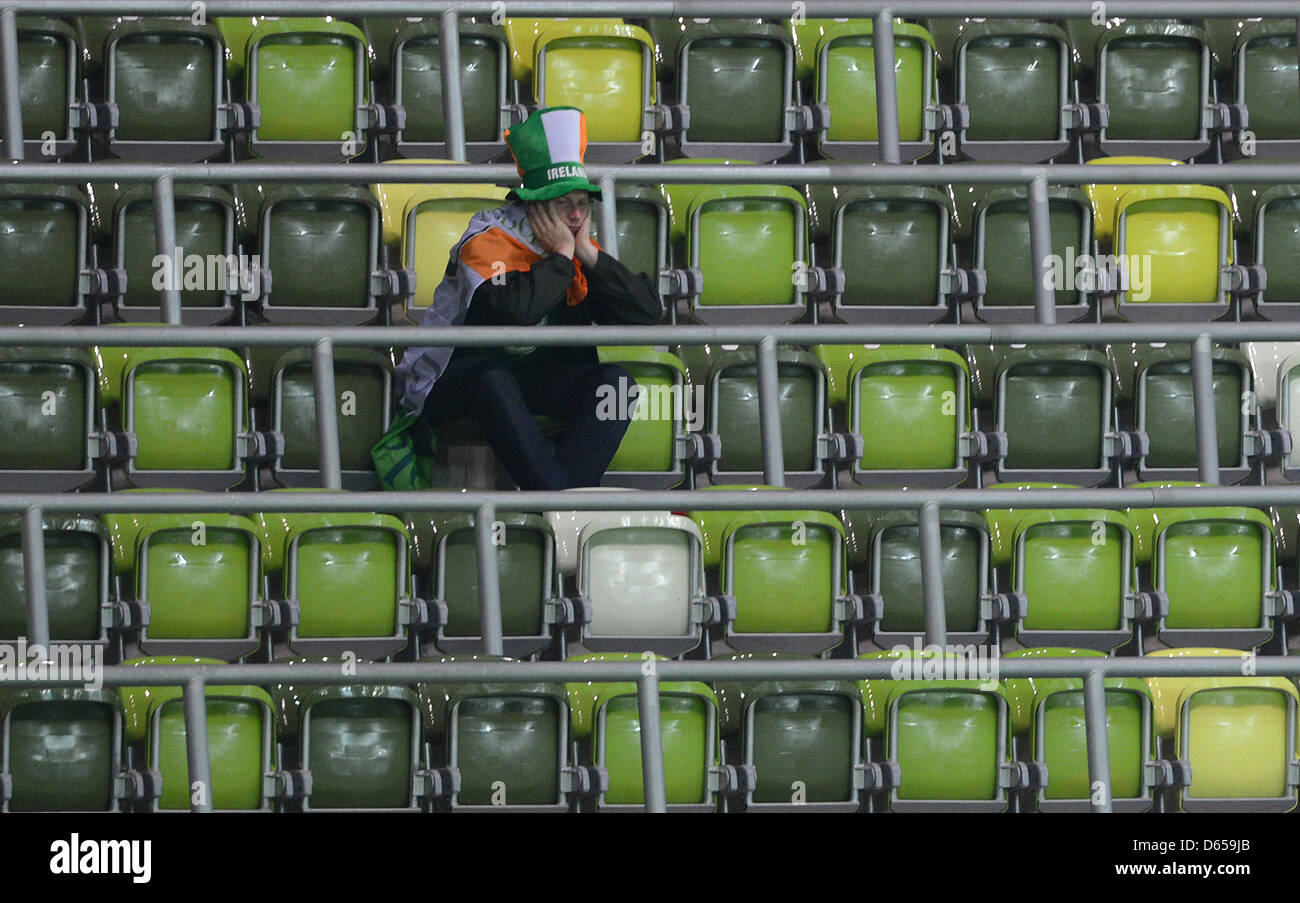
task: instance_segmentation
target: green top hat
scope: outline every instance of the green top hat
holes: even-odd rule
[[[600,200],[600,188],[588,180],[583,163],[587,142],[585,115],[576,107],[551,107],[536,111],[525,121],[506,131],[506,140],[523,181],[523,187],[509,191],[507,198],[528,201],[543,201],[556,198],[575,190],[588,191]]]

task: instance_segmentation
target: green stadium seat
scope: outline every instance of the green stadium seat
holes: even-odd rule
[[[419,688],[431,740],[443,751],[441,761],[459,774],[459,790],[449,798],[452,811],[483,812],[518,812],[567,811],[574,769],[571,764],[569,697],[559,683],[518,683],[422,684]]]
[[[0,321],[11,324],[40,325],[63,325],[86,317],[94,294],[109,296],[115,285],[114,274],[91,267],[91,226],[95,215],[93,205],[82,191],[70,186],[27,183],[0,184]]]
[[[205,160],[221,152],[225,144],[217,111],[225,96],[225,42],[216,26],[185,20],[150,18],[121,21],[108,32],[104,42],[104,77],[106,102],[116,106],[119,121],[108,133],[109,150],[117,157],[182,162]]]
[[[1107,155],[1154,154],[1186,160],[1210,148],[1211,140],[1205,121],[1212,67],[1208,37],[1202,28],[1163,21],[1133,20],[1105,31],[1097,38],[1097,96],[1109,112],[1109,124],[1099,132],[1099,147]]]
[[[122,807],[115,783],[122,766],[122,713],[116,696],[112,691],[80,689],[49,688],[21,690],[9,693],[0,705],[0,755],[9,787],[5,798],[0,800],[0,812],[69,811],[120,811]]]
[[[659,686],[667,811],[714,811],[720,767],[718,707],[714,691],[705,684],[693,682],[662,682]],[[590,740],[593,765],[606,769],[609,788],[599,796],[597,806],[600,811],[636,811],[644,805],[639,711],[635,683],[616,682],[612,683],[571,683],[567,685],[575,740]],[[573,661],[641,660],[641,653],[608,653],[578,657]]]
[[[248,104],[260,111],[260,125],[249,132],[249,150],[257,157],[336,162],[365,153],[368,141],[366,107],[369,102],[368,48],[364,34],[352,24],[330,19],[284,18],[261,20],[247,37],[244,61],[245,94]]]
[[[261,304],[262,314],[271,322],[358,325],[374,320],[379,314],[379,299],[390,295],[390,273],[381,269],[380,252],[382,225],[379,202],[368,189],[355,186],[321,185],[317,186],[289,186],[267,190],[260,206]]]
[[[112,229],[115,267],[126,274],[126,288],[116,301],[117,314],[125,321],[158,322],[161,318],[161,291],[172,286],[180,293],[182,323],[189,325],[212,325],[232,318],[237,301],[251,300],[254,274],[237,254],[236,211],[233,197],[223,189],[198,185],[177,185],[174,189],[176,251],[172,259],[159,260],[155,235],[155,217],[151,185],[142,185],[123,190],[113,205]],[[100,189],[101,199],[109,192]]]
[[[442,68],[439,38],[440,25],[435,18],[412,23],[399,20],[400,29],[391,39],[391,52],[382,55],[386,64],[391,58],[390,70],[394,104],[405,110],[405,126],[395,134],[395,150],[407,157],[444,157],[448,155],[446,130],[443,114]],[[496,25],[461,21],[459,27],[460,72],[466,155],[470,162],[486,162],[505,151],[504,129],[508,127],[509,49],[503,30]]]
[[[43,520],[45,568],[45,590],[50,640],[58,642],[103,643],[108,639],[103,616],[113,594],[111,555],[108,533],[97,520],[83,517],[47,515]],[[0,519],[0,636],[9,640],[32,636],[25,605],[25,582],[20,517],[6,516]]]
[[[662,193],[655,187],[618,183],[615,191],[618,258],[632,273],[645,275],[658,292],[659,273],[669,268],[669,251],[670,217],[667,203]],[[601,202],[594,202],[591,219],[593,240],[600,241]]]
[[[535,43],[542,32],[559,24],[578,25],[595,25],[600,26],[620,23],[619,19],[567,17],[531,19],[508,17],[503,20],[503,29],[506,35],[511,57],[510,77],[514,80],[523,83],[530,82],[533,78]]]
[[[1256,154],[1262,156],[1280,155],[1294,158],[1300,151],[1300,120],[1289,100],[1300,88],[1300,80],[1297,75],[1296,31],[1293,21],[1272,19],[1259,22],[1231,22],[1241,26],[1231,50],[1234,73],[1234,101],[1246,106]],[[1243,136],[1238,134],[1239,146]]]
[[[991,566],[998,568],[1009,566],[1014,553],[1016,531],[1021,521],[1031,509],[1008,507],[1006,508],[986,509],[984,514],[990,536]],[[1060,483],[1024,482],[1020,483],[998,483],[987,488],[998,490],[1004,490],[1010,493],[1040,489],[1076,489],[1081,487]],[[1141,535],[1135,530],[1135,539],[1138,543],[1139,552],[1144,548],[1141,544]]]
[[[968,107],[969,125],[958,132],[962,153],[970,159],[1041,162],[1060,155],[1069,148],[1070,138],[1063,109],[1071,100],[1070,38],[1059,26],[1035,21],[1001,19],[968,24],[956,39],[954,55],[956,103]]]
[[[248,686],[209,686],[205,688],[211,787],[205,792],[214,810],[271,811],[273,804],[264,775],[279,769],[272,700],[262,688]],[[194,796],[206,791],[190,787],[182,690],[172,686],[120,687],[127,742],[144,748],[140,761],[145,768],[159,773],[162,779],[161,794],[149,802],[149,811],[189,810]],[[122,662],[128,666],[217,664],[210,659],[153,657]]]
[[[262,606],[261,551],[256,523],[242,516],[212,513],[187,514],[106,514],[105,525],[113,544],[116,572],[126,578],[133,576],[134,601],[140,608],[139,647],[146,655],[200,655],[234,661],[256,651],[261,644],[258,611]]]
[[[829,105],[830,124],[818,133],[818,152],[826,158],[880,159],[872,19],[826,24],[817,43],[814,85],[815,103]],[[900,161],[907,162],[929,155],[933,149],[933,128],[927,120],[926,108],[937,102],[938,90],[933,38],[920,26],[896,22],[894,26],[897,102],[899,115]]]
[[[1300,411],[1300,374],[1296,373],[1300,365],[1300,349],[1292,351],[1277,369],[1276,394],[1276,420],[1281,428],[1290,431],[1293,436],[1300,432],[1300,425],[1295,421]],[[1300,479],[1300,451],[1293,450],[1282,459],[1282,472],[1286,479],[1293,480]],[[1262,387],[1267,384],[1257,381],[1256,385]]]
[[[675,355],[645,346],[605,346],[597,349],[600,363],[621,365],[635,381],[638,388],[634,417],[602,481],[602,485],[668,489],[679,485],[685,477],[685,445],[692,422],[699,426],[704,416],[702,389],[692,394],[682,362]]]
[[[858,682],[864,698],[866,735],[881,745],[882,760],[898,764],[901,781],[888,791],[888,809],[898,812],[929,811],[1001,812],[1007,807],[1007,792],[1000,779],[1000,765],[1010,760],[1009,704],[999,682],[982,683],[975,679],[879,679]],[[895,659],[902,675],[922,673],[928,663],[942,672],[939,661],[930,662],[908,650],[861,655],[865,659]],[[968,660],[945,655],[958,665],[967,668]],[[979,670],[976,661],[968,666]]]
[[[77,140],[72,108],[80,99],[82,82],[81,49],[77,34],[67,23],[56,19],[21,15],[17,22],[19,88],[25,158],[50,160],[64,157],[76,148]]]
[[[1015,733],[1027,736],[1032,748],[1032,760],[1047,768],[1048,783],[1035,791],[1038,812],[1088,812],[1091,808],[1093,792],[1088,765],[1082,680],[1067,678],[1036,678],[1032,679],[1008,679],[1004,684],[1012,708]],[[1143,812],[1151,809],[1153,793],[1143,767],[1155,754],[1151,696],[1146,680],[1135,678],[1110,678],[1105,681],[1106,725],[1109,755],[1110,801],[1113,812]],[[1089,649],[1043,647],[1002,653],[1008,659],[1029,658],[1105,657],[1105,653]]]
[[[94,360],[86,349],[39,347],[11,347],[0,349],[0,421],[6,424],[7,441],[0,448],[0,489],[30,491],[62,491],[80,488],[95,479],[95,462],[90,439],[97,426],[96,376]]]
[[[103,406],[120,409],[122,428],[136,438],[137,450],[124,467],[126,480],[133,486],[181,486],[203,489],[226,489],[241,482],[245,476],[243,460],[252,445],[248,431],[247,376],[244,362],[230,350],[218,348],[116,348],[100,346],[95,352],[99,366],[99,394]]]
[[[1265,319],[1290,320],[1300,317],[1300,269],[1294,265],[1295,254],[1300,252],[1297,236],[1300,232],[1300,186],[1291,185],[1258,186],[1258,195],[1255,200],[1253,217],[1247,218],[1246,211],[1242,211],[1243,227],[1251,229],[1252,254],[1251,262],[1267,271],[1267,284],[1255,297],[1255,310]]]
[[[253,16],[240,17],[214,17],[211,23],[221,32],[225,48],[225,64],[228,77],[234,80],[241,80],[245,74],[244,67],[248,41],[257,27],[267,17]]]
[[[855,685],[849,681],[726,681],[715,685],[724,737],[733,738],[739,744],[741,764],[754,767],[756,781],[745,797],[746,811],[805,811],[856,812],[860,804],[862,778],[858,766],[862,759],[862,698]],[[732,661],[774,658],[779,654],[733,656]]]
[[[410,556],[410,538],[403,523],[391,515],[337,512],[326,514],[261,514],[254,516],[262,541],[265,571],[281,575],[283,609],[288,609],[280,626],[287,627],[286,646],[298,655],[334,655],[349,651],[364,659],[382,659],[407,647],[407,628],[423,624],[420,602],[414,596]]]

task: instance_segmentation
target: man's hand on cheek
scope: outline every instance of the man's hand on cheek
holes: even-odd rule
[[[599,252],[591,238],[591,215],[587,214],[584,218],[581,226],[575,238],[575,253],[584,267],[594,267],[597,262]]]
[[[575,242],[574,235],[561,219],[552,212],[548,202],[533,202],[526,205],[529,220],[540,246],[549,252],[561,254],[572,259],[575,252]]]

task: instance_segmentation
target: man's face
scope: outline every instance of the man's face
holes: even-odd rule
[[[589,192],[576,190],[550,201],[552,211],[562,220],[572,233],[576,236],[591,213]]]

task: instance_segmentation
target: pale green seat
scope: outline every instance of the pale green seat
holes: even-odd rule
[[[704,416],[703,387],[694,394],[688,386],[685,369],[680,359],[671,353],[658,351],[648,346],[606,346],[596,349],[601,364],[617,364],[626,370],[638,388],[633,417],[618,449],[606,472],[602,485],[666,489],[679,485],[685,477],[685,467],[680,447],[691,421],[699,426]],[[616,394],[611,401],[616,406],[625,400],[622,394]]]
[[[114,691],[67,688],[33,688],[9,692],[0,703],[0,759],[11,785],[5,799],[0,801],[0,812],[69,811],[119,811],[123,806],[114,783],[122,768],[122,712]]]

